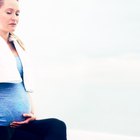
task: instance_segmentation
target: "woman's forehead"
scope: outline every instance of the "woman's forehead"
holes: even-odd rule
[[[3,7],[4,8],[18,9],[19,11],[19,5],[17,0],[4,0],[4,3],[2,7],[1,8]]]

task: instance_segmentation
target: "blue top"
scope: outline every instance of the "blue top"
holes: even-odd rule
[[[28,93],[25,91],[24,84],[23,82],[19,83],[0,83],[0,126],[8,126],[11,122],[16,121],[23,121],[24,119],[25,118],[21,115],[24,113],[30,113],[31,109],[31,107],[29,101]],[[22,64],[19,57],[15,57],[17,63],[17,67],[19,71],[22,78],[23,78],[23,71]]]

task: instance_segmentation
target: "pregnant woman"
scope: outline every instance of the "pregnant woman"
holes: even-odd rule
[[[36,119],[31,101],[30,96],[31,89],[31,85],[32,81],[30,80],[30,76],[28,68],[30,67],[26,56],[26,50],[23,44],[19,38],[13,34],[17,25],[19,20],[19,16],[20,12],[18,0],[0,0],[0,140],[38,140],[66,140],[66,126],[64,122],[60,120],[53,118],[38,120]]]

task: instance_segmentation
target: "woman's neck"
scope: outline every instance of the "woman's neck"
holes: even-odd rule
[[[0,36],[7,42],[8,42],[9,34],[8,32],[4,32],[0,31]]]

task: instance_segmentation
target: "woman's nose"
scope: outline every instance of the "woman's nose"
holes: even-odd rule
[[[15,14],[13,14],[11,18],[11,19],[16,21],[17,19],[18,21],[18,16]]]

